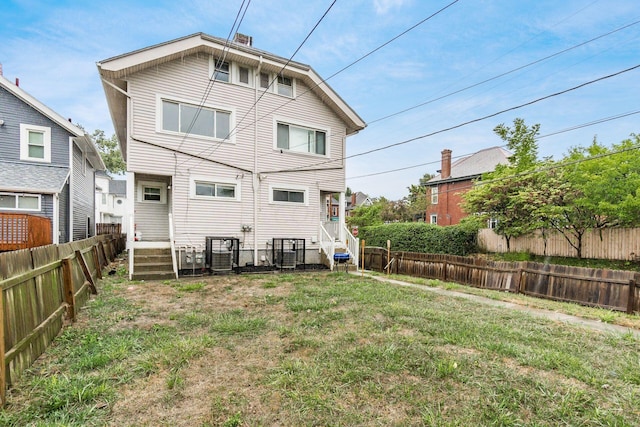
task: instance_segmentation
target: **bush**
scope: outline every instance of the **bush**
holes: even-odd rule
[[[422,253],[439,253],[466,256],[477,251],[477,227],[471,224],[463,224],[445,227],[424,223],[393,223],[377,226],[364,227],[360,231],[360,238],[365,240],[367,246],[386,247],[386,241],[391,240],[391,250]]]

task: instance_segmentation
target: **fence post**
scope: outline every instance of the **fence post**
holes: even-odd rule
[[[520,287],[521,282],[522,270],[523,269],[519,268],[515,271],[515,276],[513,281],[514,283],[514,285],[515,293],[519,293],[521,292]]]
[[[63,274],[63,280],[64,292],[65,300],[68,305],[68,316],[71,321],[75,323],[75,295],[73,287],[72,267],[71,262],[72,257],[67,257],[62,260]]]
[[[633,314],[635,306],[635,290],[636,284],[635,280],[629,280],[629,292],[628,296],[627,313],[629,314]]]
[[[6,401],[6,371],[5,348],[5,343],[4,330],[5,326],[4,317],[4,290],[0,287],[0,403],[2,408],[4,408]]]
[[[444,256],[443,259],[443,276],[442,281],[445,282],[447,281],[447,273],[448,265],[447,260]]]
[[[389,240],[387,240],[387,267],[386,265],[387,272],[387,276],[390,274],[391,264],[390,249],[391,245],[391,241]]]
[[[365,239],[361,240],[361,276],[364,276],[365,262]]]
[[[97,273],[97,277],[98,279],[102,279],[103,278],[102,273],[102,266],[99,260],[98,254],[97,245],[92,246],[92,256],[94,260],[94,264],[96,268]]]

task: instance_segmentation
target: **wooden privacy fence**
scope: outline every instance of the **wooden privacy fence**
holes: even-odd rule
[[[589,230],[583,235],[582,252],[582,258],[622,260],[637,260],[640,256],[640,228],[609,228],[598,230]],[[547,231],[544,239],[541,231],[537,231],[531,235],[512,238],[509,245],[511,252],[526,252],[542,256],[576,257],[576,251],[560,233]],[[488,252],[500,253],[507,252],[507,247],[505,238],[497,234],[491,229],[481,229],[478,234],[478,244],[481,249]]]
[[[640,310],[640,287],[638,287],[639,276],[636,272],[554,265],[541,263],[493,261],[477,258],[438,254],[427,254],[392,251],[388,254],[387,250],[382,248],[366,247],[364,253],[364,269],[453,282],[480,288],[514,292],[552,300],[577,303],[585,305],[632,313]]]
[[[121,234],[122,224],[104,223],[96,223],[96,234],[98,235],[109,234],[117,234],[117,235]]]
[[[102,235],[83,240],[60,245],[51,245],[0,254],[0,342],[0,404],[5,405],[7,387],[42,354],[62,328],[65,318],[74,321],[79,310],[87,301],[90,293],[97,293],[96,280],[102,277],[102,269],[110,262],[125,248],[125,240],[123,236]]]
[[[11,213],[0,213],[0,251],[10,251],[52,244],[52,231],[51,220],[47,218],[34,215]]]

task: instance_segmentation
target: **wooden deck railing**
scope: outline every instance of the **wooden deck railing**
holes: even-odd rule
[[[0,212],[0,251],[8,251],[32,248],[47,245],[52,243],[52,228],[50,219],[34,215],[13,213],[4,213]]]

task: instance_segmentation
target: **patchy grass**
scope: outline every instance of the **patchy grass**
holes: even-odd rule
[[[453,297],[389,285],[367,278],[338,273],[220,276],[181,281],[133,283],[117,276],[106,279],[99,286],[100,294],[90,302],[79,321],[61,334],[50,349],[8,392],[9,406],[0,415],[0,425],[137,426],[351,425],[504,426],[533,425],[639,426],[640,422],[640,342],[631,334],[614,336]],[[555,308],[572,305],[553,303]]]

